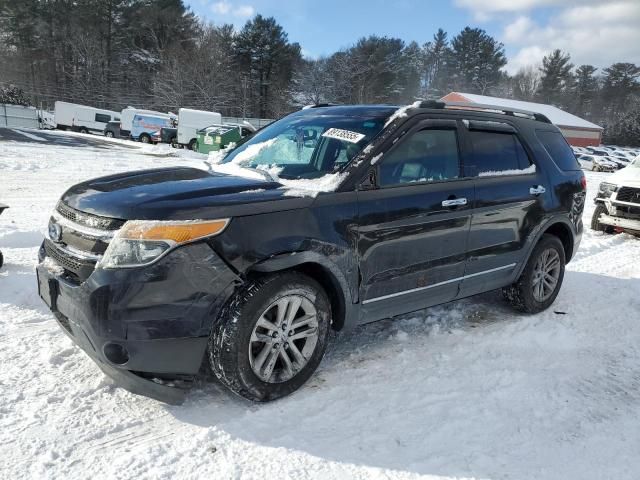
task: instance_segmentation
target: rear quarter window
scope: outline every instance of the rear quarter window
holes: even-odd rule
[[[552,159],[560,169],[565,171],[580,170],[580,166],[573,151],[561,133],[556,131],[536,130],[536,136]]]

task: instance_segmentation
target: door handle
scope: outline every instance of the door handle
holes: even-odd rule
[[[465,198],[458,198],[454,199],[451,199],[442,201],[442,203],[441,203],[443,207],[450,207],[462,205],[466,205],[467,203],[467,199]]]
[[[541,185],[538,185],[534,186],[529,189],[529,193],[532,195],[537,195],[542,194],[546,192],[546,189]]]

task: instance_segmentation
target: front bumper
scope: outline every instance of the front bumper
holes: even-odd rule
[[[602,224],[611,226],[619,228],[636,234],[640,233],[640,220],[628,219],[609,215],[602,213],[599,218],[599,222]]]
[[[177,249],[156,263],[146,267],[108,270],[98,268],[83,283],[76,283],[42,263],[47,253],[40,249],[41,262],[37,269],[39,295],[50,308],[65,333],[97,363],[100,368],[120,386],[132,392],[170,403],[180,403],[190,382],[200,369],[206,350],[210,328],[221,306],[225,303],[238,281],[237,277],[206,243],[199,243]]]

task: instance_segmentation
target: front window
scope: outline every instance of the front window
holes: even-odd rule
[[[284,118],[268,126],[256,134],[248,141],[237,146],[221,163],[235,163],[246,168],[271,170],[276,169],[279,178],[288,179],[312,179],[340,171],[381,131],[387,118],[393,113],[394,108],[387,109],[366,109],[332,113],[311,109],[302,111]]]

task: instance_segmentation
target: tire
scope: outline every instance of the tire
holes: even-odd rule
[[[193,151],[197,151],[198,146],[197,141],[196,139],[192,139],[189,143],[188,146],[189,150]]]
[[[145,134],[141,134],[139,138],[140,142],[146,144],[151,144],[151,138],[149,135]]]
[[[274,400],[290,394],[302,386],[315,371],[326,351],[330,331],[331,309],[327,295],[318,283],[305,275],[294,272],[286,272],[272,275],[255,281],[233,296],[221,312],[211,332],[208,348],[210,365],[217,378],[234,393],[253,401],[262,402]],[[305,326],[294,327],[293,334],[286,331],[286,316],[279,325],[277,320],[279,305],[285,304],[284,312],[288,313],[292,303],[285,303],[293,298],[302,302],[296,309],[296,316],[291,324],[303,324],[302,317],[312,318],[309,312],[315,310],[317,324],[307,320]],[[263,349],[266,355],[262,355],[262,365],[268,366],[274,356],[272,371],[260,377],[258,372],[262,370],[258,365]],[[310,335],[301,339],[288,340],[306,328],[307,332],[315,331],[318,336]],[[258,320],[267,324],[276,329],[268,329],[258,325]],[[285,353],[291,362],[287,371],[285,362]],[[306,350],[305,356],[296,356]],[[304,359],[301,363],[296,358]]]
[[[114,138],[114,136],[113,132],[109,131],[105,132],[105,137],[110,138]]]
[[[79,133],[85,134],[89,134],[88,129],[87,129],[83,127],[81,129],[80,127]]]
[[[591,221],[591,229],[595,231],[600,231],[605,233],[610,234],[614,233],[614,228],[611,226],[602,224],[599,222],[599,218],[602,213],[608,213],[606,208],[602,203],[598,203],[594,211]]]
[[[0,269],[3,265],[3,255],[1,251],[0,254]]]
[[[169,142],[173,148],[177,148],[178,146],[176,137],[171,137],[171,140],[170,138]]]
[[[544,234],[538,243],[534,248],[524,269],[517,281],[511,285],[502,289],[503,295],[514,308],[525,313],[538,313],[548,308],[556,299],[563,281],[566,259],[563,244],[555,235]],[[555,252],[554,257],[551,253],[547,258],[558,258],[557,271],[553,271],[550,275],[554,274],[556,282],[552,290],[551,287],[547,295],[537,296],[533,289],[540,283],[535,281],[538,274],[537,267],[541,261],[544,265],[546,252]]]

